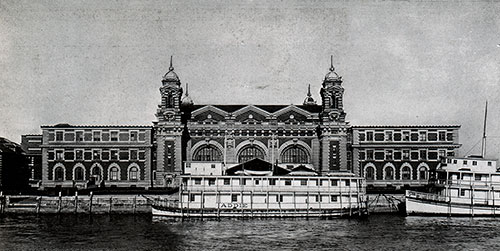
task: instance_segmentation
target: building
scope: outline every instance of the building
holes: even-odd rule
[[[42,178],[42,147],[41,149],[42,141],[42,135],[21,135],[21,147],[24,152],[28,162],[28,166],[30,175],[29,182],[31,187],[40,187]]]
[[[52,126],[42,126],[42,188],[87,188],[91,186],[106,187],[138,187],[147,188],[151,186],[152,165],[152,127],[148,126],[80,126],[65,124],[60,124]]]
[[[383,188],[393,188],[413,186],[425,186],[431,174],[433,174],[443,157],[452,157],[457,155],[457,151],[460,146],[459,141],[459,125],[450,125],[448,126],[352,126],[352,141],[354,172],[366,178],[368,186]]]
[[[184,98],[180,80],[171,63],[168,73],[164,75],[161,88],[161,102],[156,114],[158,121],[154,123],[157,150],[156,185],[173,185],[174,177],[187,171],[192,174],[221,174],[227,169],[244,162],[257,158],[291,169],[300,165],[312,168],[323,174],[351,171],[350,154],[347,150],[349,125],[345,120],[346,113],[343,108],[343,93],[342,78],[335,71],[333,64],[323,80],[321,90],[322,105],[317,105],[309,91],[303,105],[195,105],[186,91]]]
[[[25,155],[20,145],[9,140],[5,138],[0,137],[0,191],[15,191],[24,190],[29,187],[28,182],[29,174],[27,166],[27,160]]]

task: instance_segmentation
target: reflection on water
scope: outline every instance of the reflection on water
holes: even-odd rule
[[[254,250],[264,248],[268,250],[440,250],[458,249],[477,250],[500,250],[500,219],[490,218],[466,218],[412,217],[406,218],[395,216],[372,216],[367,220],[358,220],[338,219],[334,220],[302,219],[271,220],[265,219],[240,220],[236,219],[208,220],[190,220],[184,221],[153,217],[146,215],[103,215],[99,216],[65,215],[55,216],[11,216],[0,218],[0,250]]]

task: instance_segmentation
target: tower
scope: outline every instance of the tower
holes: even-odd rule
[[[174,69],[171,56],[169,71],[163,76],[162,85],[159,90],[161,94],[161,102],[158,106],[156,116],[158,120],[154,125],[156,144],[156,173],[155,185],[166,186],[174,186],[175,176],[182,173],[182,136],[183,128],[181,120],[182,115],[181,108],[181,100],[183,91],[181,87],[181,83]]]
[[[326,74],[322,84],[322,87],[320,92],[322,101],[322,117],[323,121],[330,121],[345,122],[345,113],[343,107],[343,99],[344,89],[342,86],[342,77],[337,74],[333,65],[333,56],[331,56],[331,63],[330,72]]]
[[[311,94],[310,88],[310,84],[308,87],[308,91],[307,96],[304,101],[303,104],[304,105],[316,105],[316,101],[314,99]]]

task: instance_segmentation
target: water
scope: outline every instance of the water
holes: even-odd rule
[[[63,215],[61,216],[11,216],[0,218],[0,250],[260,250],[443,250],[500,250],[500,219],[492,218],[453,218],[425,217],[371,216],[366,220],[350,220],[346,219],[324,220],[312,219],[260,220],[256,219],[248,220],[224,219],[219,221],[211,220],[196,220],[182,221],[161,219],[145,215],[140,216],[116,215],[87,216],[83,215]]]

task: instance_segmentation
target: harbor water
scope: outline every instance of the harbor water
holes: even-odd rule
[[[66,214],[64,215],[10,215],[0,218],[0,250],[260,250],[436,250],[500,250],[500,219],[496,218],[403,217],[391,215],[373,215],[366,219],[334,219],[330,220],[310,219],[250,219],[246,220],[236,219],[206,220],[169,220],[148,215],[77,215]]]

